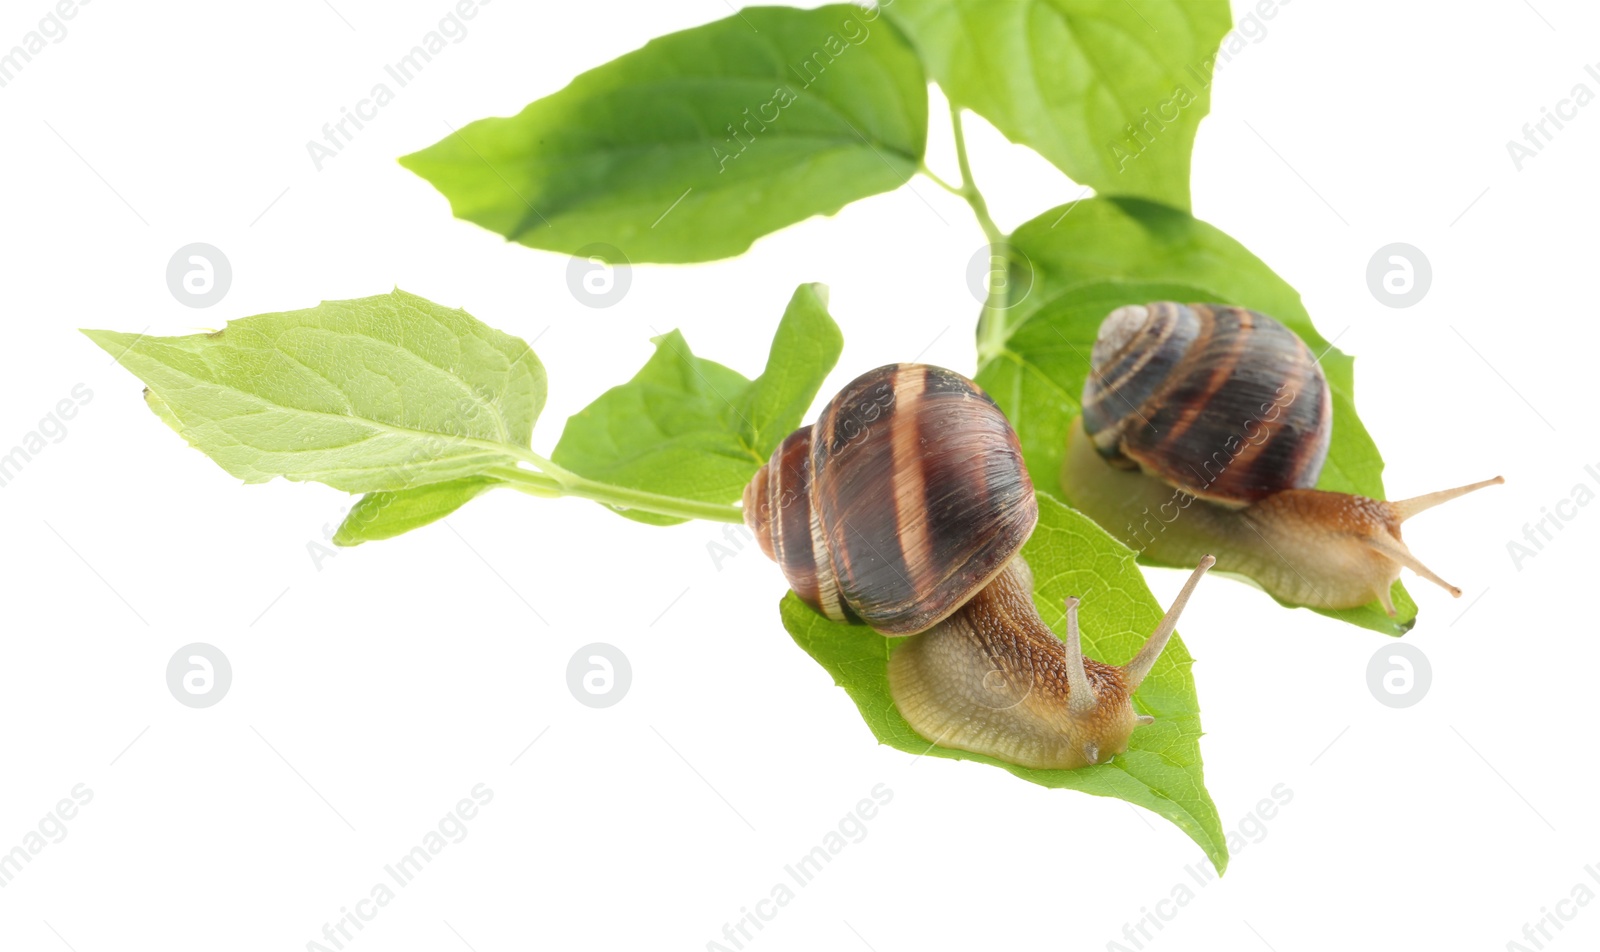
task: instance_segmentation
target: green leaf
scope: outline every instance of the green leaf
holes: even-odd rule
[[[1295,332],[1319,356],[1332,390],[1335,424],[1328,456],[1318,488],[1382,498],[1382,459],[1354,409],[1353,358],[1336,349],[1317,332],[1296,291],[1247,249],[1218,229],[1183,212],[1141,200],[1096,198],[1053,209],[1020,226],[1009,241],[1033,272],[1029,297],[1010,311],[1010,334],[1018,333],[1037,311],[1077,285],[1113,280],[1183,284],[1215,293],[1212,300],[1249,307],[1274,317]],[[1073,393],[1079,395],[1087,368],[1087,351],[1073,378],[1058,381]],[[1092,330],[1072,339],[1093,341]],[[1105,313],[1091,318],[1096,330]]]
[[[658,38],[639,49],[577,77],[566,88],[531,104],[515,117],[475,121],[431,147],[400,159],[404,166],[426,179],[450,200],[454,214],[531,247],[575,254],[595,243],[611,244],[632,262],[694,262],[739,255],[757,238],[813,215],[834,213],[849,202],[898,187],[918,170],[927,132],[927,82],[916,56],[898,32],[873,9],[838,4],[811,10],[756,6],[719,21]]]
[[[546,397],[546,371],[525,342],[484,325],[466,313],[396,290],[389,294],[240,319],[213,333],[165,338],[87,329],[84,333],[147,384],[149,404],[159,417],[234,476],[254,484],[277,477],[317,481],[351,492],[395,490],[481,475],[495,467],[513,466],[526,455],[532,428]]]
[[[1010,239],[1015,272],[1008,284],[1027,294],[1006,312],[1005,343],[983,360],[976,378],[1005,409],[1018,431],[1031,472],[1038,486],[1058,487],[1066,433],[1077,416],[1091,347],[1101,321],[1117,306],[1159,300],[1200,301],[1241,305],[1272,315],[1300,336],[1320,359],[1331,389],[1335,425],[1318,488],[1383,499],[1383,460],[1355,411],[1352,358],[1331,346],[1314,328],[1297,292],[1254,255],[1223,232],[1180,211],[1140,200],[1095,198],[1054,209],[1021,226]],[[1402,634],[1414,624],[1415,604],[1399,584],[1392,590],[1398,615],[1392,619],[1376,603],[1357,609],[1322,613],[1387,634]]]
[[[551,457],[555,463],[583,477],[614,485],[702,502],[729,503],[739,500],[746,484],[783,438],[798,427],[842,349],[842,335],[827,311],[826,286],[808,283],[797,288],[778,327],[764,372],[753,381],[720,364],[695,356],[677,330],[656,338],[656,352],[630,382],[611,389],[570,419]],[[650,524],[667,525],[683,520],[630,510],[622,514]]]
[[[1148,197],[1186,210],[1190,203],[1190,158],[1197,126],[1209,110],[1209,85],[1217,48],[1231,21],[1227,0],[986,0],[900,0],[887,10],[912,38],[930,72],[952,103],[980,114],[1014,142],[1032,147],[1073,179],[1101,193]]]
[[[984,755],[932,745],[914,731],[895,707],[888,689],[887,664],[890,653],[905,640],[887,638],[865,627],[833,623],[789,593],[780,606],[784,623],[794,640],[844,688],[879,741],[907,753],[981,762],[1001,767],[1029,782],[1122,799],[1166,817],[1201,846],[1219,871],[1226,869],[1228,852],[1218,813],[1204,784],[1199,742],[1202,733],[1190,654],[1176,634],[1133,700],[1138,711],[1156,716],[1156,723],[1135,729],[1128,751],[1108,764],[1074,770],[1041,770],[1021,767]],[[1035,603],[1046,622],[1058,632],[1064,629],[1063,601],[1068,594],[1081,597],[1080,618],[1085,656],[1110,663],[1124,663],[1132,658],[1164,613],[1146,587],[1131,552],[1082,515],[1041,494],[1039,523],[1023,551],[1036,579]]]
[[[1401,637],[1415,626],[1419,608],[1401,582],[1397,581],[1391,586],[1391,598],[1397,613],[1391,618],[1377,602],[1350,609],[1313,609],[1320,614],[1394,637]]]
[[[506,485],[503,480],[490,477],[469,477],[396,492],[372,492],[362,497],[348,514],[333,538],[335,545],[354,546],[369,541],[388,539],[444,518],[487,490]]]

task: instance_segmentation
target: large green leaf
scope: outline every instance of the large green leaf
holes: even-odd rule
[[[842,335],[827,311],[826,286],[808,283],[797,288],[779,324],[764,372],[752,381],[720,364],[695,356],[677,330],[656,338],[656,352],[630,382],[611,389],[569,419],[551,459],[579,476],[615,485],[696,501],[730,503],[739,499],[746,484],[780,441],[798,426],[842,350]],[[658,526],[683,521],[648,513],[627,510],[622,514]]]
[[[1218,813],[1204,785],[1199,742],[1202,733],[1190,654],[1176,635],[1135,696],[1136,710],[1156,717],[1155,724],[1135,729],[1128,751],[1107,764],[1075,770],[1043,770],[1020,767],[989,756],[933,745],[914,731],[897,710],[889,693],[887,663],[890,654],[903,640],[886,638],[865,627],[837,624],[820,615],[791,593],[782,602],[782,617],[791,637],[845,689],[880,742],[910,753],[993,764],[1033,783],[1123,799],[1167,818],[1202,847],[1219,871],[1227,868],[1228,852]],[[1046,496],[1040,496],[1040,522],[1023,551],[1036,581],[1035,602],[1043,618],[1058,632],[1064,628],[1063,600],[1070,595],[1081,597],[1080,618],[1085,655],[1112,664],[1130,660],[1163,614],[1146,587],[1130,551],[1084,517]]]
[[[1320,359],[1330,385],[1335,420],[1328,456],[1317,487],[1383,499],[1383,460],[1355,411],[1352,358],[1335,348],[1316,331],[1296,291],[1253,254],[1221,231],[1180,211],[1142,200],[1096,198],[1053,209],[1021,226],[1010,239],[1016,273],[1009,285],[1029,290],[1006,313],[1006,343],[984,356],[977,378],[1009,414],[1021,437],[1030,470],[1039,486],[1057,487],[1068,428],[1077,415],[1091,347],[1102,319],[1117,306],[1165,299],[1236,304],[1269,313],[1299,335]],[[1392,590],[1398,615],[1392,619],[1378,604],[1325,614],[1388,634],[1401,634],[1413,625],[1415,604],[1399,584]]]
[[[533,247],[572,253],[598,242],[613,245],[633,262],[693,262],[738,255],[761,235],[905,183],[923,159],[927,126],[927,90],[921,66],[907,43],[875,10],[840,4],[809,10],[775,7],[746,8],[732,17],[651,40],[642,48],[576,77],[566,88],[532,103],[516,116],[477,121],[400,162],[444,192],[457,216]]]
[[[1073,179],[1102,193],[1150,197],[1187,210],[1190,200],[1190,158],[1197,126],[1209,109],[1209,82],[1217,47],[1231,21],[1227,0],[900,0],[887,10],[912,38],[929,70],[953,104],[976,111],[1013,141],[1034,148]]]
[[[319,481],[349,492],[395,490],[479,475],[496,466],[514,466],[526,448],[546,395],[546,371],[525,342],[486,326],[466,313],[397,290],[387,295],[325,303],[311,309],[246,317],[214,333],[165,338],[98,330],[83,332],[147,384],[147,400],[157,415],[234,476],[251,483],[276,477]]]

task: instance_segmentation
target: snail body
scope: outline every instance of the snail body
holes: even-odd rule
[[[1313,489],[1326,457],[1332,426],[1330,391],[1319,364],[1299,338],[1272,318],[1244,308],[1159,302],[1116,309],[1103,323],[1091,355],[1091,373],[1085,385],[1082,416],[1069,435],[1061,483],[1069,501],[1149,560],[1165,564],[1188,564],[1197,553],[1215,553],[1218,570],[1247,577],[1285,603],[1332,609],[1353,608],[1376,600],[1393,616],[1391,588],[1404,566],[1460,597],[1460,592],[1416,559],[1401,538],[1401,523],[1417,513],[1503,479],[1497,478],[1395,502]]]
[[[889,659],[889,685],[897,707],[919,734],[935,743],[997,757],[1020,766],[1044,769],[1073,769],[1106,763],[1125,751],[1135,727],[1154,723],[1155,718],[1135,712],[1130,698],[1160,656],[1191,593],[1214,560],[1205,555],[1153,634],[1132,661],[1118,667],[1083,657],[1075,597],[1066,600],[1066,635],[1059,639],[1040,618],[1032,601],[1032,575],[1020,556],[957,613],[895,651]]]
[[[743,512],[763,551],[779,565],[795,594],[831,620],[864,624],[898,641],[888,663],[890,694],[910,726],[932,743],[990,755],[1028,767],[1069,769],[1104,763],[1125,750],[1134,728],[1153,719],[1136,714],[1131,698],[1165,647],[1185,600],[1211,561],[1202,561],[1183,593],[1134,659],[1120,667],[1082,658],[1075,599],[1069,599],[1065,642],[1042,621],[1033,602],[1033,578],[1020,551],[1038,520],[1037,504],[1016,435],[995,403],[975,383],[948,370],[914,363],[880,367],[852,381],[824,407],[816,423],[786,437],[744,491]]]

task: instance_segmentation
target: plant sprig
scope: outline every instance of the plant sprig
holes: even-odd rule
[[[1258,258],[1190,212],[1190,160],[1197,126],[1209,109],[1209,69],[1230,22],[1227,0],[1013,0],[883,0],[882,6],[748,7],[725,19],[668,35],[587,72],[511,117],[478,120],[400,161],[446,196],[455,215],[531,247],[634,264],[708,261],[738,255],[767,233],[901,186],[919,173],[968,204],[995,261],[977,323],[976,375],[1014,423],[1037,487],[1052,494],[1098,323],[1113,307],[1165,297],[1247,305],[1274,315],[1306,340],[1327,368],[1338,423],[1320,486],[1380,497],[1382,460],[1355,414],[1350,359],[1318,336],[1296,292]],[[638,522],[742,521],[735,500],[775,445],[802,420],[843,348],[821,285],[801,285],[779,324],[765,370],[753,379],[694,354],[677,331],[656,338],[656,352],[640,371],[572,417],[548,456],[532,450],[532,430],[546,399],[544,367],[526,344],[465,314],[401,292],[236,320],[218,333],[161,339],[101,330],[85,332],[145,382],[152,411],[237,478],[316,480],[362,496],[334,538],[343,546],[393,537],[439,520],[490,489],[589,499]],[[1163,717],[1116,764],[1051,776],[940,747],[917,751],[996,763],[1031,781],[1120,797],[1166,816],[1202,845],[1220,870],[1228,859],[1200,765],[1198,703],[1185,649],[1176,642],[1135,702]],[[1041,497],[1042,525],[1026,551],[1039,577],[1042,616],[1057,619],[1056,596],[1081,594],[1112,659],[1130,632],[1160,613],[1125,548],[1067,507]],[[1097,195],[1044,212],[1008,235],[995,222],[974,177],[962,119],[975,113]],[[907,750],[922,743],[886,702],[883,662],[893,645],[861,629],[832,625],[790,596],[782,609],[790,634],[849,691],[879,739]],[[925,164],[930,80],[948,99],[960,182],[948,182]],[[1365,627],[1406,626],[1416,607],[1399,590],[1396,622],[1369,608],[1334,614]]]
[[[402,292],[235,320],[218,332],[166,338],[90,329],[85,334],[145,382],[147,403],[162,420],[233,475],[250,483],[280,477],[316,481],[347,491],[369,494],[343,524],[335,540],[346,545],[391,536],[442,517],[487,489],[504,486],[541,498],[571,496],[594,501],[621,513],[655,520],[741,522],[735,501],[768,452],[797,425],[837,357],[842,339],[826,308],[826,288],[803,284],[784,315],[767,371],[753,381],[691,355],[677,332],[657,341],[669,364],[693,359],[690,375],[705,383],[697,404],[684,396],[662,401],[650,367],[573,418],[551,458],[532,451],[530,435],[547,395],[544,368],[528,345],[459,311]],[[694,448],[670,468],[671,491],[655,489],[645,475],[663,450],[648,416],[602,415],[606,407],[631,395],[644,395],[671,412],[676,438]],[[790,348],[787,339],[799,336],[812,346]]]
[[[236,320],[216,332],[163,339],[98,330],[84,332],[145,382],[147,401],[158,417],[234,476],[256,483],[278,476],[364,493],[333,537],[342,546],[390,538],[442,519],[488,490],[508,487],[542,499],[570,496],[592,500],[633,519],[660,524],[698,518],[737,523],[744,513],[732,503],[779,442],[798,426],[842,348],[842,337],[826,310],[826,288],[813,284],[798,287],[778,325],[766,368],[754,380],[693,354],[677,331],[657,338],[657,352],[632,379],[609,390],[568,420],[555,450],[547,457],[530,449],[532,432],[545,399],[544,367],[526,344],[457,311],[403,292]],[[991,758],[926,744],[892,711],[883,663],[893,642],[865,628],[830,623],[790,595],[781,614],[793,637],[850,692],[879,738],[904,750],[996,764],[1034,783],[1120,797],[1165,815],[1199,843],[1220,869],[1227,864],[1217,813],[1203,785],[1198,699],[1187,650],[1176,636],[1135,698],[1140,710],[1160,717],[1160,728],[1137,731],[1118,763],[1075,771],[1024,770]],[[1130,656],[1161,614],[1129,552],[1087,518],[1042,495],[1040,524],[1024,551],[1037,578],[1041,616],[1060,624],[1062,595],[1084,595],[1088,646],[1108,659]]]

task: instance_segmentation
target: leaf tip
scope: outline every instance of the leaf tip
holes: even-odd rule
[[[120,362],[122,358],[143,335],[136,335],[110,330],[79,328],[79,332],[107,353],[110,354]]]

